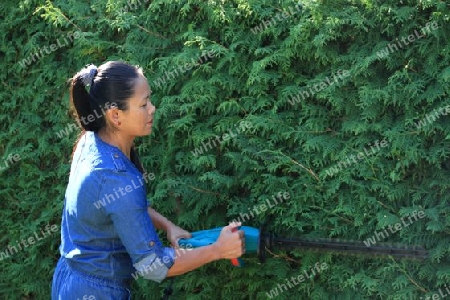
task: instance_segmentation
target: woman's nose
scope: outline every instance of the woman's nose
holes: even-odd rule
[[[154,114],[156,110],[156,107],[151,103],[150,102],[149,109],[150,114]]]

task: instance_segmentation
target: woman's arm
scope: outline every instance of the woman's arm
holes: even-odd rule
[[[171,226],[175,226],[172,222],[160,214],[155,210],[149,206],[147,210],[150,217],[156,229],[162,230],[166,232],[168,231],[168,230]]]
[[[187,231],[174,224],[151,207],[148,207],[147,211],[153,223],[155,228],[165,231],[167,233],[167,237],[173,247],[178,248],[178,240],[181,238],[190,238],[192,235]]]
[[[235,257],[241,256],[243,252],[243,233],[231,232],[234,227],[239,226],[238,223],[224,227],[215,245],[209,246],[205,249],[185,250],[163,246],[156,232],[155,225],[170,231],[174,228],[178,228],[165,218],[148,207],[141,190],[132,188],[120,201],[113,201],[102,207],[105,213],[113,223],[115,232],[128,252],[134,267],[143,278],[159,282],[168,276],[169,270],[171,275],[183,274],[209,262],[220,258]],[[108,179],[99,192],[99,195],[106,195],[119,186],[132,186],[126,183],[131,181],[130,176],[125,172],[115,172],[108,175]],[[175,230],[176,234],[171,234],[172,240],[177,235],[182,231]]]
[[[240,226],[240,223],[230,223],[229,225],[223,228],[217,241],[213,244],[208,246],[182,251],[175,259],[173,266],[168,271],[167,275],[168,277],[180,275],[200,267],[215,260],[236,258],[242,256],[245,252],[244,232],[240,230],[232,232],[233,228]]]

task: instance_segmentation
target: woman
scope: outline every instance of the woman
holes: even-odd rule
[[[241,223],[232,223],[223,229],[217,241],[213,245],[176,253],[174,248],[164,247],[157,236],[156,229],[164,230],[173,246],[177,245],[178,238],[190,238],[190,233],[173,224],[147,204],[145,185],[135,183],[143,181],[144,171],[133,145],[135,137],[150,135],[153,123],[155,108],[150,101],[151,91],[141,69],[122,62],[112,61],[97,68],[91,65],[83,69],[71,79],[70,98],[77,122],[83,127],[83,132],[75,145],[62,216],[60,258],[53,277],[52,299],[130,299],[130,281],[137,273],[144,278],[160,282],[167,277],[179,275],[218,259],[228,259],[241,256],[245,250],[243,231],[231,231]]]

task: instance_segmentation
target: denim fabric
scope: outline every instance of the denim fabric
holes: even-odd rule
[[[116,280],[130,279],[132,274],[137,272],[134,265],[140,269],[153,270],[143,277],[159,282],[167,276],[167,272],[174,262],[175,253],[173,248],[164,247],[158,237],[147,211],[148,204],[146,198],[145,181],[142,175],[134,165],[118,148],[104,142],[94,132],[86,132],[80,140],[74,154],[66,193],[62,218],[60,252],[70,266],[74,266],[79,272],[107,279]],[[145,268],[142,263],[155,265],[155,261],[164,262],[155,268]]]
[[[131,300],[131,294],[129,288],[129,281],[110,280],[106,279],[84,273],[69,266],[68,259],[61,257],[58,263],[53,277],[52,290],[52,300]]]

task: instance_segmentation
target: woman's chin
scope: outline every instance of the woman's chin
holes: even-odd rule
[[[148,126],[144,131],[144,134],[142,134],[146,136],[151,134],[153,130],[152,131],[152,126]]]

